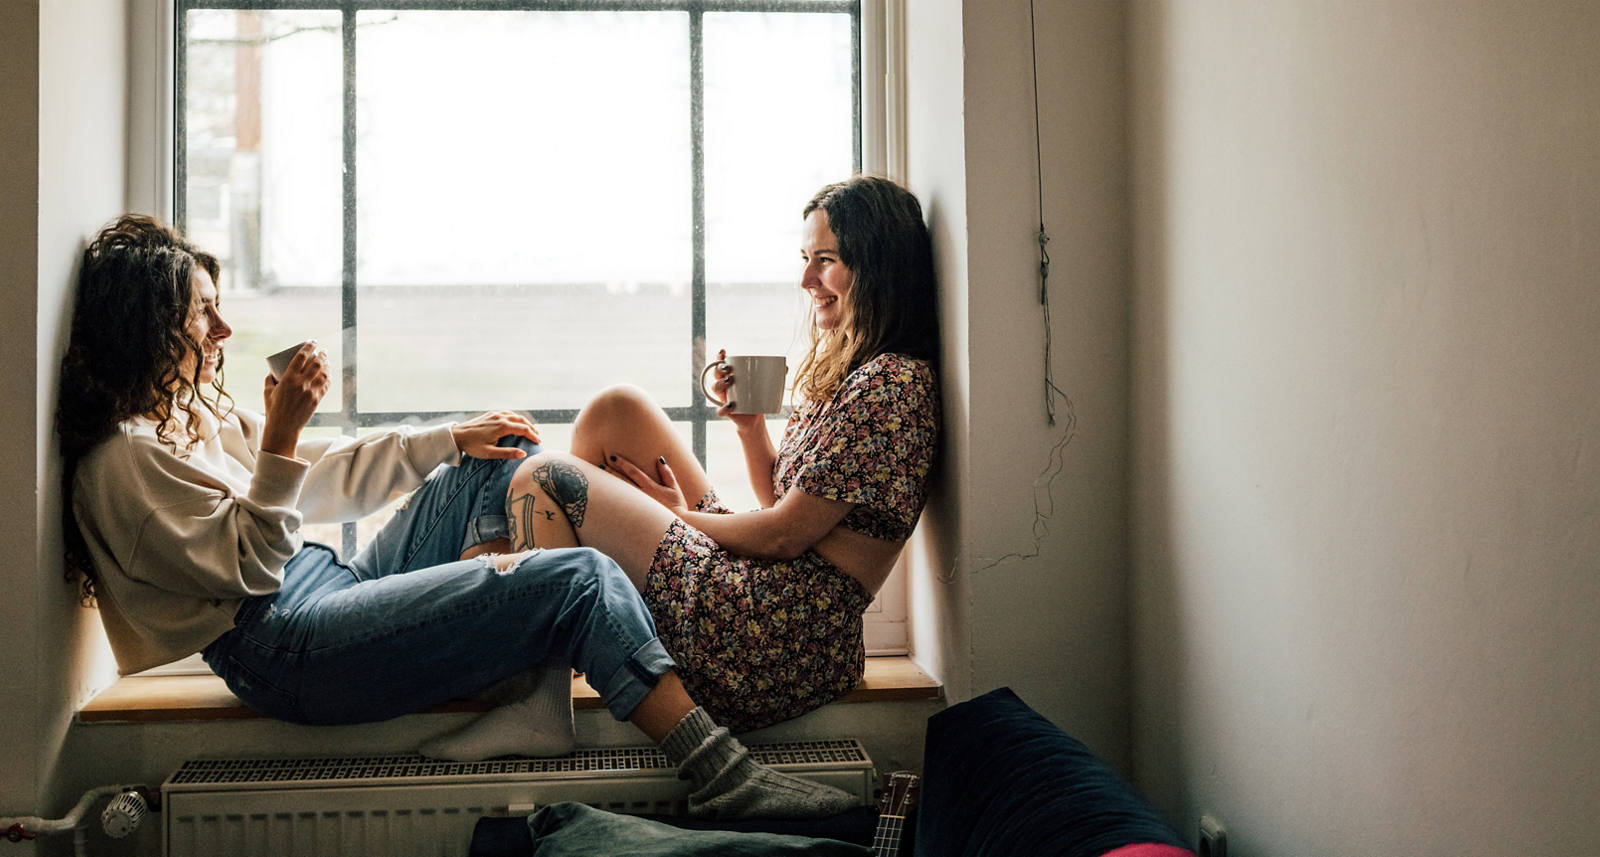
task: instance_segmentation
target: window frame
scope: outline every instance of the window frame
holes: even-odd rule
[[[460,416],[452,411],[361,411],[355,375],[356,323],[356,86],[355,14],[368,10],[439,11],[682,11],[688,14],[693,241],[690,344],[695,378],[705,363],[706,289],[704,122],[703,20],[706,13],[845,13],[851,18],[854,146],[853,169],[905,181],[904,48],[906,0],[130,0],[130,109],[127,194],[130,209],[155,212],[182,229],[185,212],[186,135],[184,106],[186,11],[207,9],[336,10],[342,14],[343,182],[341,205],[344,220],[341,274],[343,384],[339,410],[316,413],[311,426],[334,426],[347,433],[400,422],[434,421]],[[865,617],[869,654],[905,654],[908,650],[905,562],[903,558]],[[707,453],[707,428],[716,413],[695,390],[688,406],[666,408],[669,418],[690,424],[694,453],[704,466]],[[545,423],[573,423],[578,412],[574,408],[533,409],[531,416]],[[354,524],[344,527],[343,547],[347,556],[356,549]]]
[[[854,48],[852,61],[854,142],[851,168],[858,173],[862,168],[862,17],[860,0],[554,0],[275,0],[177,0],[174,18],[173,221],[181,231],[186,224],[187,135],[185,101],[187,29],[185,12],[192,10],[324,10],[341,12],[343,121],[342,190],[343,239],[341,270],[342,338],[338,360],[343,369],[340,409],[315,413],[311,426],[334,426],[347,433],[402,422],[434,422],[458,415],[452,411],[365,411],[360,407],[355,355],[360,332],[357,323],[357,185],[359,181],[356,136],[357,109],[356,18],[359,11],[487,11],[686,12],[689,44],[692,260],[690,288],[692,377],[697,380],[706,363],[706,290],[703,23],[705,13],[819,13],[850,14]],[[704,467],[706,460],[707,427],[716,412],[698,393],[698,381],[691,381],[690,405],[664,408],[672,421],[690,423],[694,454]],[[573,423],[578,412],[574,408],[530,409],[533,419],[548,423]],[[346,528],[345,550],[352,550],[353,530]]]

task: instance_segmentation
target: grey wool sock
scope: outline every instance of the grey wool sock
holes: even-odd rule
[[[679,768],[679,778],[689,780],[694,787],[687,804],[692,817],[727,819],[762,818],[817,818],[835,815],[855,807],[860,801],[842,790],[783,774],[762,765],[752,759],[747,748],[724,727],[718,726],[702,708],[697,707],[681,720],[660,746],[664,754]]]

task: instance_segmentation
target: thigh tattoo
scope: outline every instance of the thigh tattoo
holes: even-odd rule
[[[535,547],[533,520],[535,512],[535,495],[527,493],[508,498],[508,538],[513,550],[519,550]]]
[[[548,496],[558,504],[575,530],[582,527],[586,511],[589,481],[577,467],[563,461],[555,461],[539,465],[530,476]]]

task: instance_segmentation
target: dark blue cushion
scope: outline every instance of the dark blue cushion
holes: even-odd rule
[[[936,714],[929,719],[915,841],[917,857],[1010,857],[1014,855],[1062,855],[1066,857],[1097,857],[1120,847],[1145,843],[1187,848],[1182,839],[1169,827],[1149,803],[1081,743],[1032,710],[1008,688],[1002,688]]]

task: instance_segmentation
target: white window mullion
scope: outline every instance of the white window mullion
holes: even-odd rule
[[[147,213],[169,222],[173,215],[173,65],[174,51],[173,0],[131,0],[129,11],[129,70],[127,164],[125,207],[128,211]]]

